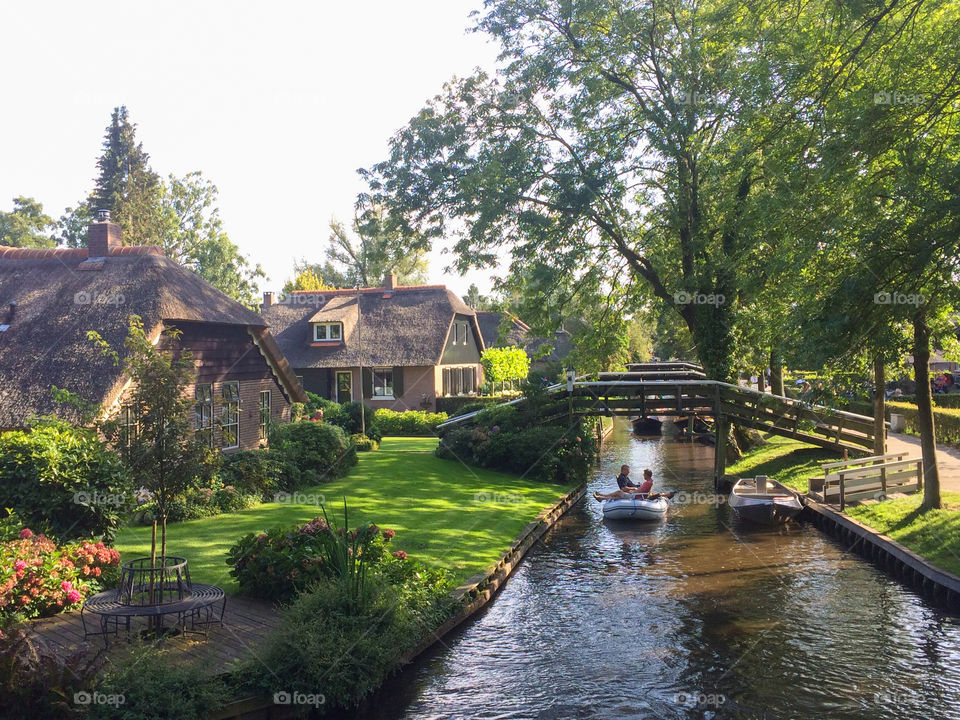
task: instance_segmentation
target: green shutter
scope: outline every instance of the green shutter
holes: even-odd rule
[[[363,368],[362,373],[362,392],[363,398],[368,399],[372,397],[372,386],[373,382],[372,369],[368,368]]]
[[[393,387],[394,397],[398,398],[402,396],[404,392],[403,377],[403,368],[399,366],[393,366]]]

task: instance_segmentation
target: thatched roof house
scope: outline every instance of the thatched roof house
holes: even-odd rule
[[[396,409],[434,409],[437,396],[475,394],[482,381],[480,355],[485,347],[475,311],[443,285],[398,286],[391,275],[380,287],[313,292],[297,291],[276,302],[272,293],[265,293],[261,312],[306,390],[337,401],[359,400],[360,393],[375,406]]]
[[[178,344],[193,349],[200,384],[210,385],[209,392],[216,399],[225,383],[238,386],[241,407],[246,396],[252,414],[261,400],[271,403],[271,418],[289,418],[289,403],[305,399],[300,386],[261,317],[219,291],[190,270],[165,257],[159,248],[122,246],[119,227],[106,216],[90,226],[89,248],[28,249],[0,247],[0,428],[22,427],[32,416],[53,414],[75,420],[75,410],[54,402],[51,387],[68,389],[87,401],[108,407],[120,401],[127,382],[120,369],[94,347],[86,332],[94,330],[123,355],[130,315],[139,315],[150,338],[159,338],[164,327],[175,326],[184,332]],[[242,409],[239,432],[243,446],[256,446],[258,427],[243,427],[247,408]]]

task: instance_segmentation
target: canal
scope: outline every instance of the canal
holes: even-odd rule
[[[651,525],[604,525],[596,502],[587,496],[530,552],[505,588],[489,608],[390,683],[364,715],[369,720],[464,718],[852,718],[960,718],[960,619],[939,611],[808,524],[772,529],[743,528],[730,517],[729,507],[711,498],[713,449],[699,444],[633,438],[622,421],[608,440],[589,490],[610,488],[621,463],[630,463],[635,478],[646,466],[654,471],[655,488],[682,491],[665,522]]]

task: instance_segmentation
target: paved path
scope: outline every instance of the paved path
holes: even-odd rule
[[[960,492],[960,450],[944,446],[938,445],[937,453],[940,482],[942,491]],[[916,436],[890,432],[887,439],[887,452],[907,452],[913,457],[921,457],[920,437]]]

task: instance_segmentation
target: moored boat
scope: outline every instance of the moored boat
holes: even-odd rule
[[[604,519],[617,520],[657,521],[665,517],[669,504],[666,498],[659,497],[652,499],[639,498],[607,500],[603,501],[601,507]]]
[[[734,484],[729,497],[729,504],[740,518],[753,522],[770,525],[787,522],[796,516],[802,509],[802,504],[797,493],[778,482],[765,476],[758,476],[754,478],[742,478]]]

